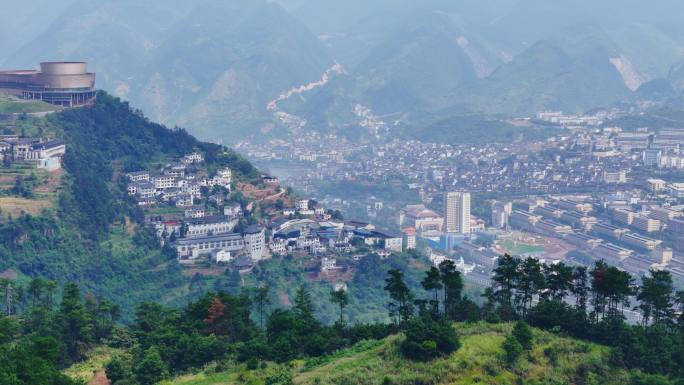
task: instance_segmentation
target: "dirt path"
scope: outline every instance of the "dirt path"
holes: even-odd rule
[[[107,377],[105,371],[101,370],[96,373],[95,378],[91,381],[90,381],[88,385],[110,385],[111,383]]]

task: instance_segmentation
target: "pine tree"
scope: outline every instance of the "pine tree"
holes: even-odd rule
[[[309,292],[302,285],[297,291],[295,296],[294,303],[294,310],[300,320],[305,323],[315,323],[313,304]]]
[[[516,296],[516,302],[523,318],[525,318],[528,310],[532,303],[533,297],[539,294],[540,290],[544,287],[544,276],[542,273],[541,265],[538,260],[528,257],[518,265],[519,270],[514,279],[517,291]]]
[[[405,324],[413,315],[413,296],[410,290],[404,281],[404,276],[402,272],[396,269],[392,269],[388,271],[389,277],[384,281],[386,282],[385,289],[389,294],[391,299],[389,307],[390,309],[390,316],[394,318],[396,324],[401,325]]]
[[[504,361],[510,366],[514,366],[523,351],[523,348],[519,341],[512,335],[509,335],[505,340],[502,346],[504,353]]]
[[[512,334],[518,341],[525,350],[531,350],[533,345],[533,334],[531,329],[527,323],[523,321],[518,321],[515,325]]]
[[[269,291],[269,286],[263,286],[258,288],[254,292],[254,302],[256,306],[259,317],[259,324],[260,328],[264,328],[264,317],[265,307],[270,304]]]
[[[65,352],[64,357],[67,362],[74,362],[82,358],[85,351],[93,339],[91,321],[88,314],[85,309],[78,286],[73,283],[67,283],[64,287],[62,300],[58,314],[58,321],[60,332],[62,342],[65,348]]]
[[[421,283],[422,287],[427,291],[432,291],[434,296],[432,300],[430,301],[433,315],[437,316],[439,312],[439,291],[444,287],[440,279],[440,272],[437,268],[433,266],[426,273],[425,277]]]
[[[494,274],[492,278],[494,288],[493,295],[501,306],[504,307],[503,312],[505,314],[513,311],[513,298],[519,276],[519,270],[520,260],[507,254],[499,258],[497,267],[493,270]]]
[[[349,298],[347,293],[343,288],[338,290],[332,290],[330,296],[331,294],[331,301],[339,306],[340,311],[339,320],[340,325],[344,324],[344,309],[349,303]]]
[[[461,300],[463,285],[463,280],[461,274],[457,269],[453,261],[449,260],[446,260],[439,265],[440,278],[443,286],[444,294],[444,313],[446,317],[454,319],[457,317],[453,314]]]
[[[640,302],[638,308],[642,313],[644,325],[648,324],[649,320],[653,319],[653,324],[669,323],[674,318],[674,295],[673,297],[674,287],[671,273],[667,271],[655,271],[651,270],[650,276],[644,276],[642,279],[642,284],[638,291],[637,298]]]
[[[588,296],[589,290],[588,285],[587,268],[583,266],[578,266],[573,270],[572,277],[573,280],[572,283],[571,291],[575,298],[576,299],[575,308],[583,314],[586,314],[588,300]]]
[[[152,385],[165,378],[168,374],[168,370],[159,353],[156,349],[152,348],[147,350],[141,360],[134,365],[133,371],[136,379],[140,385]]]
[[[546,284],[544,298],[559,301],[563,301],[567,295],[572,290],[573,284],[573,271],[572,267],[568,266],[561,262],[555,264],[545,265],[543,269],[544,273],[544,279]]]

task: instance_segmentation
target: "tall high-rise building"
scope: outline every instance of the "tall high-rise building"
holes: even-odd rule
[[[503,229],[507,227],[510,214],[512,213],[512,202],[494,202],[492,206],[492,226],[496,228]]]
[[[471,200],[470,193],[464,192],[448,192],[445,196],[445,233],[471,234],[470,218],[471,214]]]

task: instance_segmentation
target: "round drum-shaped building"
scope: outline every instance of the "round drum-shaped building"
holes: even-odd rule
[[[41,100],[48,103],[65,107],[73,107],[86,105],[93,102],[96,94],[95,83],[95,74],[87,72],[87,62],[45,62],[40,64],[41,71],[28,70],[0,71],[0,90],[30,100]]]

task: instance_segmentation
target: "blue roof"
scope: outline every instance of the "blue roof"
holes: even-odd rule
[[[297,238],[301,235],[301,231],[297,229],[296,229],[288,231],[275,233],[274,238],[277,239],[282,239]]]

